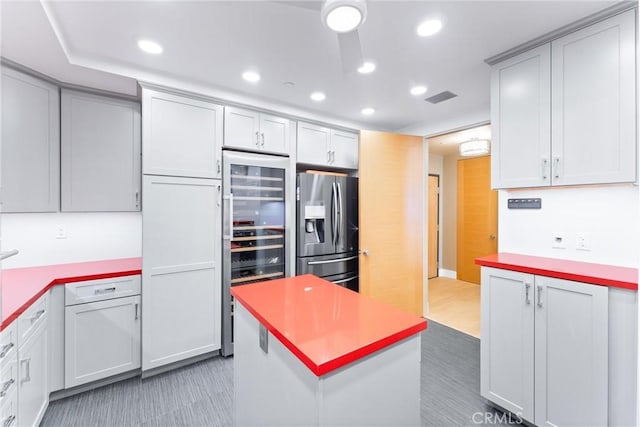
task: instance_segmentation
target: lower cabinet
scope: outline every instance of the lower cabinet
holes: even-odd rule
[[[486,267],[482,267],[481,297],[481,395],[501,407],[536,425],[608,425],[608,287]]]
[[[49,398],[48,381],[48,353],[47,328],[46,318],[25,343],[21,343],[18,350],[18,426],[37,426],[40,422],[48,405]]]

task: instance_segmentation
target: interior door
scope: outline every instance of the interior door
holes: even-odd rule
[[[498,198],[497,191],[491,190],[491,165],[489,156],[458,160],[458,194],[457,217],[457,279],[473,283],[480,284],[480,266],[475,264],[476,257],[497,253],[497,230],[498,222],[497,218]]]
[[[360,231],[359,235],[361,252],[360,259],[360,270],[361,274],[360,289],[361,293],[418,315],[422,315],[423,301],[423,236],[424,232],[423,209],[425,189],[423,183],[423,142],[422,137],[370,131],[361,131],[359,165],[359,217]]]
[[[438,258],[439,236],[438,228],[439,220],[439,175],[429,175],[428,180],[428,278],[433,278],[438,276]]]

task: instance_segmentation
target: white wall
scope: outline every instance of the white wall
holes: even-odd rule
[[[21,253],[2,262],[2,269],[66,263],[133,257],[140,257],[142,244],[142,214],[138,213],[55,213],[33,214],[3,214],[1,223],[2,243],[3,250],[18,249]],[[56,239],[58,226],[62,226],[66,230],[67,239]]]
[[[613,186],[593,186],[558,188],[515,190],[503,190],[499,192],[499,251],[631,267],[638,267],[640,256],[640,209],[638,204],[639,188],[631,185],[615,185]],[[542,198],[542,210],[507,210],[507,198],[538,197]],[[576,250],[576,233],[590,233],[590,251]],[[552,249],[552,234],[556,232],[561,232],[565,234],[566,249]]]

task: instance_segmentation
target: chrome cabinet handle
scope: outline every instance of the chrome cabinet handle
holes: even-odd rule
[[[264,148],[265,142],[265,136],[263,131],[261,134],[261,139],[262,139],[261,143],[261,147]]]
[[[16,416],[14,415],[10,415],[12,416],[7,417],[3,423],[3,427],[8,427],[12,425],[16,418]]]
[[[217,160],[216,162],[216,166],[217,174],[220,174],[221,172],[221,164],[220,160]]]
[[[95,294],[102,294],[106,293],[115,292],[116,291],[116,287],[111,287],[109,288],[97,289],[95,290]]]
[[[542,295],[543,287],[540,285],[538,285],[537,288],[538,293],[538,297],[537,306],[540,308],[544,307],[543,306]]]
[[[138,308],[139,304],[137,303],[135,303],[135,316],[134,320],[137,320],[139,316],[138,313]]]
[[[4,397],[6,394],[6,393],[11,386],[11,385],[15,383],[15,379],[11,378],[3,384],[2,388],[0,390],[0,397]]]
[[[335,151],[332,150],[331,153],[331,163],[334,163],[335,161]]]
[[[255,132],[256,138],[256,146],[259,147],[260,145],[260,132],[258,131]]]
[[[549,162],[547,158],[542,158],[541,164],[542,172],[542,178],[543,180],[547,180],[548,178],[548,174],[547,172],[548,168],[548,164]]]
[[[40,309],[42,310],[37,311],[35,315],[30,318],[30,320],[32,323],[34,322],[44,315],[45,311],[45,309]]]
[[[24,378],[21,379],[21,382],[27,382],[31,381],[30,374],[30,364],[31,358],[27,358],[20,361],[21,365],[24,364],[26,365],[26,373],[24,377]]]
[[[15,344],[12,342],[10,342],[2,347],[2,349],[0,349],[0,358],[4,358],[7,354],[11,348],[13,348]]]
[[[553,166],[554,172],[554,178],[560,178],[560,157],[555,157],[553,158],[554,164],[554,168]]]
[[[139,207],[139,191],[136,191],[135,194],[135,206],[138,207]]]
[[[20,252],[16,249],[12,250],[3,252],[0,252],[0,261],[8,258],[18,254]]]
[[[216,204],[218,205],[216,206],[221,206],[221,185],[217,185],[218,196]]]
[[[531,285],[528,283],[526,283],[525,286],[525,299],[526,305],[530,305],[531,303],[529,293]]]
[[[327,163],[330,163],[331,161],[331,151],[329,151],[331,150],[327,151]]]

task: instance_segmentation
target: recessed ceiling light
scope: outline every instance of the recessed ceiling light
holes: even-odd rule
[[[327,27],[336,32],[341,33],[349,32],[354,30],[365,21],[367,12],[366,0],[324,0],[321,12],[322,21]]]
[[[426,86],[422,86],[418,85],[420,86],[415,86],[410,89],[410,91],[411,95],[418,96],[423,94],[427,92],[427,88]]]
[[[326,96],[323,92],[313,92],[310,96],[310,98],[314,101],[319,102],[325,100]]]
[[[160,54],[164,51],[161,45],[157,43],[150,40],[139,40],[138,43],[138,47],[142,50],[147,53],[154,54]]]
[[[443,25],[441,21],[436,19],[431,19],[433,20],[428,20],[423,22],[418,26],[417,30],[418,36],[425,37],[433,35],[437,33],[441,30]]]
[[[243,79],[250,82],[254,83],[259,81],[261,77],[260,76],[257,72],[251,71],[247,71],[242,74]]]
[[[375,113],[375,109],[371,107],[366,107],[361,110],[361,114],[366,115],[371,115]]]
[[[358,68],[358,72],[363,74],[367,74],[372,72],[376,69],[376,65],[374,63],[370,62],[364,62],[362,66]]]

